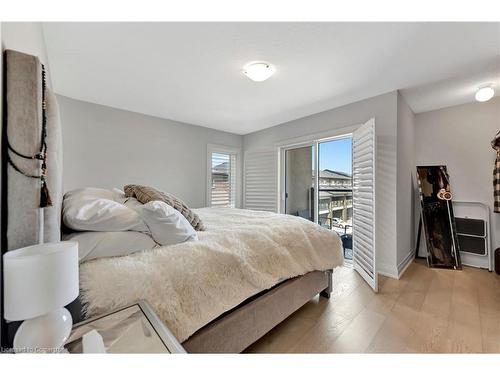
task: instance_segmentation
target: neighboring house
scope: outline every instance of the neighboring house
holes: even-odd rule
[[[212,206],[227,207],[234,207],[235,203],[235,193],[233,188],[235,181],[234,170],[231,174],[231,165],[229,161],[223,162],[212,167],[212,175],[211,179],[212,183],[212,188],[211,193],[212,197],[211,204]]]
[[[352,224],[352,176],[347,173],[326,169],[320,171],[319,180],[319,210],[318,215],[320,224],[331,228],[334,225],[341,225]],[[340,220],[331,220],[335,218]]]

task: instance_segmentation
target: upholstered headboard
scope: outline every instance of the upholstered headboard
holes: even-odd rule
[[[6,145],[8,149],[7,182],[7,228],[7,250],[39,243],[42,239],[46,242],[60,241],[60,230],[62,195],[62,141],[59,111],[55,95],[46,87],[44,91],[42,65],[37,57],[7,49],[5,57],[6,71],[6,98],[4,111],[6,111]],[[46,120],[47,168],[46,182],[53,205],[40,210],[41,180],[35,177],[41,175],[42,160],[25,158],[21,155],[30,157],[39,154],[42,140],[42,128],[44,113]],[[43,112],[44,98],[47,111]]]
[[[47,87],[44,91],[42,65],[37,57],[10,50],[6,50],[4,56],[4,88],[2,143],[2,254],[6,251],[38,243],[43,239],[46,242],[60,241],[60,230],[62,195],[62,139],[58,105],[55,96]],[[46,182],[53,205],[40,210],[41,186],[40,174],[42,164],[41,160],[32,157],[40,153],[44,115],[45,115],[47,169],[46,174]],[[1,335],[0,346],[9,347],[13,336],[20,322],[6,324],[1,311]],[[78,321],[79,301],[77,301],[73,320]],[[42,110],[44,98],[46,110]]]

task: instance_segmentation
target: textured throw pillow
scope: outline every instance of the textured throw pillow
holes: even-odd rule
[[[183,201],[171,194],[162,192],[148,186],[136,185],[125,185],[124,190],[126,197],[134,197],[141,203],[145,204],[151,201],[161,201],[171,206],[178,211],[185,217],[195,230],[200,231],[206,230],[205,229],[204,225],[198,215],[189,208]]]

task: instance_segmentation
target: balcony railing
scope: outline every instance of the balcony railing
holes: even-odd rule
[[[352,194],[352,187],[348,187],[330,188],[321,187],[320,185],[319,192],[325,191],[323,192],[351,192]]]

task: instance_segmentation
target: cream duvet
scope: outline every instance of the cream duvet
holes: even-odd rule
[[[254,295],[275,285],[281,281],[315,270],[325,270],[334,268],[342,263],[341,242],[337,234],[299,217],[257,211],[223,208],[203,208],[196,211],[206,225],[207,231],[198,232],[199,240],[158,248],[120,257],[96,259],[80,265],[81,298],[85,305],[85,314],[90,316],[106,312],[144,298],[181,342],[214,319]]]

